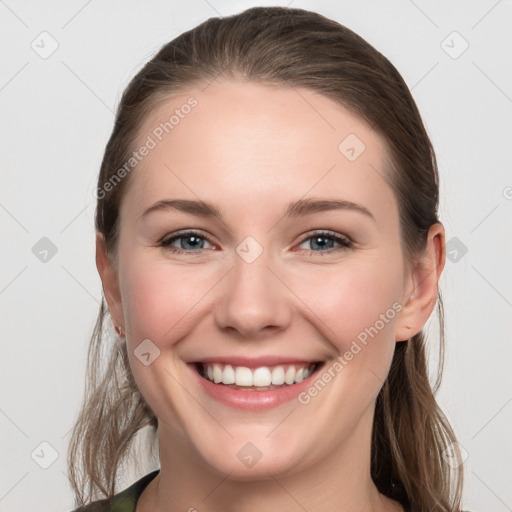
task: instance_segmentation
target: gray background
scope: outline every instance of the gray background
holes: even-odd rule
[[[1,446],[0,511],[70,511],[73,499],[66,480],[65,454],[71,428],[83,391],[86,349],[97,312],[101,289],[94,262],[93,193],[103,150],[113,124],[113,111],[128,80],[163,43],[211,16],[232,14],[254,5],[287,5],[279,2],[210,0],[132,2],[90,0],[53,2],[0,0],[0,42],[2,65],[0,88],[2,153],[1,157],[0,222],[2,233],[0,297],[2,336],[0,416]],[[399,69],[412,90],[436,149],[441,175],[441,218],[447,230],[449,258],[442,281],[447,317],[447,364],[439,399],[455,429],[467,457],[465,507],[473,511],[512,511],[511,461],[512,457],[511,313],[512,309],[511,235],[512,203],[511,143],[512,139],[512,4],[511,0],[453,1],[291,1],[288,5],[316,10],[352,28],[385,54]]]

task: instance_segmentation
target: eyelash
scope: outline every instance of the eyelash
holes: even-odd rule
[[[321,251],[317,251],[305,249],[308,253],[319,254],[330,254],[342,250],[347,250],[353,246],[353,242],[347,237],[328,230],[318,230],[320,231],[315,231],[304,238],[299,242],[299,246],[310,239],[317,238],[328,238],[340,244],[340,246],[336,248],[332,248]],[[179,239],[192,236],[206,240],[215,247],[217,245],[208,237],[200,232],[189,230],[190,231],[181,232],[161,241],[159,245],[176,254],[184,254],[197,255],[203,252],[202,250],[187,250],[171,247],[170,244]]]

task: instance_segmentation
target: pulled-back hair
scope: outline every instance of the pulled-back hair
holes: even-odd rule
[[[430,226],[438,221],[438,173],[434,151],[411,93],[395,67],[365,40],[347,28],[318,14],[299,9],[257,7],[233,16],[210,19],[166,44],[129,83],[118,107],[114,129],[107,144],[98,179],[96,230],[104,235],[108,252],[114,254],[117,245],[120,205],[130,177],[126,177],[107,191],[103,187],[131,156],[144,121],[157,105],[177,92],[219,78],[308,88],[341,104],[364,120],[382,136],[387,148],[389,180],[399,207],[402,250],[410,263],[422,252]],[[418,511],[459,511],[462,483],[462,465],[453,471],[445,459],[459,457],[454,433],[433,396],[440,383],[444,345],[442,300],[438,293],[440,363],[434,385],[429,380],[425,337],[422,331],[405,342],[397,342],[389,374],[377,398],[372,437],[371,477],[379,491],[391,498],[410,503]],[[98,497],[111,497],[117,492],[116,485],[119,468],[126,459],[137,434],[145,425],[157,432],[158,420],[140,394],[129,367],[126,344],[113,342],[106,336],[108,317],[107,306],[103,300],[89,349],[85,399],[72,434],[68,456],[69,475],[79,505]]]

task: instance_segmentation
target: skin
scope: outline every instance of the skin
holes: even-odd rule
[[[330,99],[308,90],[219,80],[205,88],[191,88],[172,97],[149,114],[139,136],[139,144],[192,95],[199,103],[134,169],[121,205],[119,240],[116,254],[108,257],[101,234],[97,240],[97,263],[113,322],[125,332],[131,367],[139,389],[159,420],[160,472],[140,497],[136,512],[198,509],[249,512],[259,510],[389,511],[403,509],[396,503],[379,494],[370,477],[370,443],[375,400],[389,369],[396,341],[407,340],[422,329],[435,304],[438,281],[444,265],[444,228],[438,223],[429,230],[426,248],[414,261],[406,261],[401,249],[398,207],[393,192],[384,179],[386,150],[383,138],[360,119]],[[357,336],[395,304],[403,307],[317,396],[304,406],[295,400],[273,409],[258,412],[238,410],[218,402],[205,393],[185,362],[217,355],[257,356],[277,355],[324,361],[326,369],[348,350]],[[316,212],[293,218],[283,216],[289,202],[307,198],[347,200],[365,206],[374,217],[349,209]],[[223,220],[169,209],[142,214],[159,200],[180,198],[213,202],[219,208]],[[194,253],[174,253],[158,244],[163,237],[187,229],[198,230],[212,239]],[[329,253],[311,242],[315,230],[329,230],[353,240],[348,249],[333,241]],[[337,148],[348,134],[356,134],[367,149],[352,163]],[[252,263],[245,262],[235,249],[249,235],[263,247],[263,253]],[[147,338],[160,349],[160,355],[147,367],[134,356],[135,348]],[[241,463],[236,453],[248,442],[255,444],[263,456],[251,469]],[[175,249],[190,239],[176,240]]]

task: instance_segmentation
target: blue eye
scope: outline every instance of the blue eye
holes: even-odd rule
[[[353,242],[348,238],[329,231],[324,231],[320,232],[316,232],[304,239],[300,245],[307,243],[310,245],[304,249],[313,252],[332,252],[349,248],[353,245]],[[337,243],[338,247],[334,247]]]
[[[192,231],[186,231],[174,235],[160,242],[160,246],[165,248],[170,251],[178,254],[185,253],[191,254],[193,253],[198,254],[202,253],[204,249],[216,249],[217,247],[209,238],[198,232]],[[350,248],[354,244],[351,240],[345,236],[328,231],[319,231],[310,235],[302,241],[299,247],[305,244],[309,244],[309,247],[302,247],[303,250],[307,250],[311,253],[330,253]],[[212,247],[204,247],[207,243]]]
[[[190,231],[186,232],[183,232],[166,239],[161,242],[160,245],[169,249],[174,252],[201,252],[201,250],[205,248],[205,242],[214,245],[208,238],[196,232]],[[174,242],[178,242],[177,246]]]

